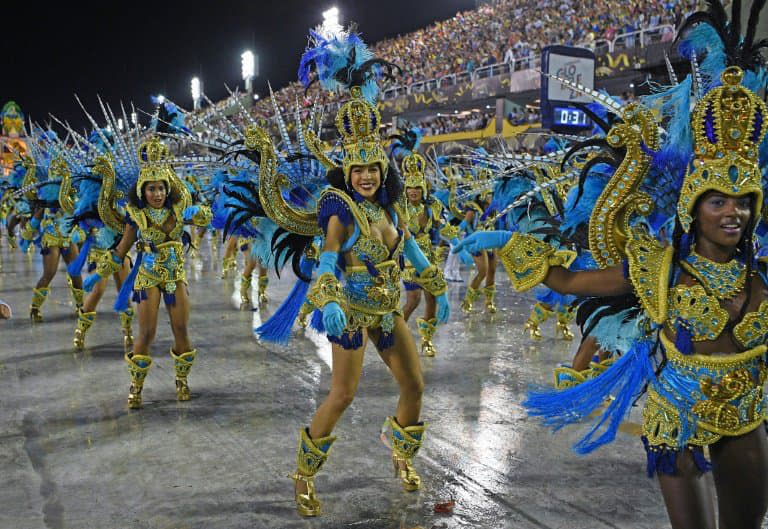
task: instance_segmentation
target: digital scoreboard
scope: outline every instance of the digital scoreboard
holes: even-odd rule
[[[593,124],[586,113],[573,103],[587,103],[592,102],[589,98],[544,74],[548,74],[580,84],[588,88],[594,88],[595,64],[595,57],[593,52],[587,49],[555,45],[546,47],[542,51],[541,109],[542,127],[558,132],[576,132],[590,128]]]

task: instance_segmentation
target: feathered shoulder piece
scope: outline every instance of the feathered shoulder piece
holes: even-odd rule
[[[318,206],[318,223],[323,232],[327,231],[327,226],[331,216],[337,215],[344,226],[349,226],[354,219],[365,237],[371,232],[367,218],[362,212],[353,199],[347,193],[329,186],[321,194]]]

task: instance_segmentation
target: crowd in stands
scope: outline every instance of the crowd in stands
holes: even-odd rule
[[[373,44],[372,49],[377,56],[402,66],[404,72],[398,83],[404,85],[457,73],[472,72],[478,68],[504,62],[512,64],[515,69],[527,68],[543,47],[552,44],[590,46],[597,42],[613,40],[618,35],[667,24],[677,26],[686,15],[696,9],[698,0],[515,0],[498,0],[471,10],[457,13],[454,17],[433,24],[420,30]],[[315,85],[306,93],[297,81],[275,92],[276,98],[282,107],[293,108],[298,100],[300,105],[308,105],[312,101],[329,102],[338,99],[322,91]],[[264,98],[256,104],[255,114],[266,117],[272,114],[270,103]],[[622,39],[621,46],[630,47],[637,45],[640,39],[630,36]],[[668,32],[664,37],[670,39],[675,35]]]
[[[451,133],[472,131],[484,129],[495,115],[491,112],[487,113],[482,113],[478,111],[473,112],[457,114],[439,114],[419,120],[415,125],[420,128],[425,136],[431,136]]]

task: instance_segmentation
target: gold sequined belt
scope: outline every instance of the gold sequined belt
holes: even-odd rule
[[[400,284],[401,272],[397,262],[390,260],[378,264],[374,266],[378,274],[373,276],[365,266],[347,266],[346,271],[346,281],[344,287],[344,291],[347,296],[351,309],[369,314],[382,315],[400,310]]]
[[[684,355],[677,350],[673,342],[662,333],[661,342],[667,356],[667,363],[649,389],[648,396],[643,412],[643,432],[651,445],[665,444],[677,448],[690,444],[702,446],[710,444],[725,436],[743,435],[757,428],[767,417],[763,389],[768,373],[765,362],[766,345],[762,345],[737,354],[716,356],[696,354]]]

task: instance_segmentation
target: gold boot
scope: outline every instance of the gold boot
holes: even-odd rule
[[[176,355],[171,348],[170,353],[174,361],[175,376],[175,380],[177,396],[177,401],[186,401],[190,400],[191,396],[187,381],[187,377],[195,360],[196,354],[196,350],[192,350]]]
[[[269,282],[269,276],[259,276],[258,285],[258,301],[259,305],[263,305],[268,302],[268,298],[266,294],[267,287]]]
[[[131,384],[128,397],[128,407],[131,409],[137,409],[141,408],[142,402],[142,391],[145,378],[152,364],[152,360],[149,356],[130,353],[126,353],[124,358],[128,365],[129,371],[131,378]]]
[[[553,312],[542,304],[537,302],[534,306],[525,325],[525,329],[529,332],[531,339],[540,340],[542,337],[540,330],[540,325],[553,315]]]
[[[252,284],[252,276],[243,274],[241,280],[240,284],[241,310],[245,310],[251,307],[251,300],[250,295]]]
[[[124,348],[127,352],[133,346],[134,340],[132,332],[132,320],[134,316],[134,309],[130,307],[120,314],[121,328],[123,335]]]
[[[225,257],[223,260],[221,278],[226,280],[229,272],[236,269],[236,257]]]
[[[437,320],[434,318],[427,320],[420,318],[416,320],[419,334],[421,338],[421,346],[423,354],[428,357],[434,357],[436,354],[436,349],[433,344],[432,339],[436,331]]]
[[[392,461],[396,477],[399,477],[401,484],[406,491],[414,491],[419,489],[421,484],[421,478],[417,473],[413,466],[413,459],[422,445],[423,437],[426,427],[425,423],[420,423],[416,425],[404,427],[400,426],[394,416],[387,419],[391,427]]]
[[[574,310],[570,307],[566,307],[560,306],[557,310],[557,320],[556,329],[561,332],[565,341],[569,341],[573,340],[574,336],[569,327],[569,323],[574,319]]]
[[[77,312],[79,313],[83,305],[85,292],[81,289],[75,288],[71,278],[68,274],[67,277],[67,282],[70,289],[71,293],[75,306]]]
[[[96,312],[85,312],[79,311],[78,320],[75,331],[73,341],[74,347],[79,350],[83,350],[86,335],[88,331],[93,324],[96,318]]]
[[[496,285],[489,285],[484,288],[483,291],[486,299],[485,302],[487,313],[494,314],[498,311],[494,303],[494,300],[496,292]]]
[[[461,304],[461,309],[466,313],[471,313],[473,305],[479,296],[480,292],[479,290],[468,286],[466,292],[465,296]]]
[[[41,288],[33,288],[33,297],[30,308],[30,317],[33,323],[38,323],[43,321],[41,309],[42,304],[44,303],[50,291],[49,287],[43,287]]]
[[[297,471],[288,477],[294,480],[295,486],[300,481],[306,483],[306,493],[295,492],[295,501],[299,515],[310,517],[318,516],[321,512],[321,504],[316,494],[314,483],[314,477],[327,460],[331,446],[336,439],[335,435],[312,440],[306,427],[300,431],[300,435],[297,453]]]

